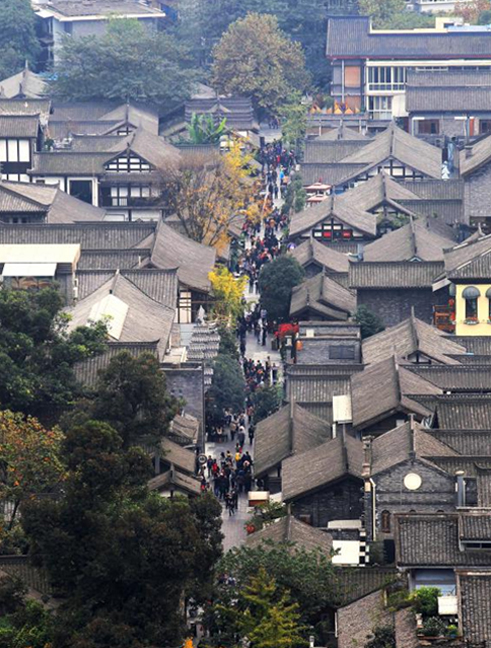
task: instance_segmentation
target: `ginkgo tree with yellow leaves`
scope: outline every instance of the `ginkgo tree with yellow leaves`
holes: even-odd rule
[[[215,300],[213,306],[213,312],[216,318],[224,324],[227,325],[233,324],[238,317],[242,314],[244,309],[243,300],[244,291],[247,284],[247,278],[243,276],[237,278],[226,267],[219,267],[209,273],[209,277],[212,287],[212,294]]]
[[[232,140],[228,151],[224,155],[204,153],[186,156],[179,167],[161,176],[162,194],[169,211],[176,215],[182,228],[188,237],[200,243],[216,247],[220,252],[229,241],[231,228],[240,229],[245,218],[256,223],[263,211],[259,195],[259,188],[251,174],[252,155],[243,149],[239,140]]]

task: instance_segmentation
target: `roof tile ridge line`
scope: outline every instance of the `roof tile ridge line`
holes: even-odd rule
[[[115,295],[115,290],[117,286],[118,280],[121,276],[119,267],[114,272],[114,277],[112,278],[111,285],[109,290],[109,294],[111,295]]]
[[[399,402],[401,402],[402,398],[402,392],[400,382],[399,364],[395,355],[393,355],[392,358],[393,363],[393,367],[395,374],[395,380],[394,380],[397,393],[397,397]]]
[[[409,421],[409,433],[410,431],[409,440],[409,453],[410,459],[414,461],[416,457],[416,452],[417,452],[416,448],[417,444],[416,434],[417,432],[414,414],[411,413],[409,416],[410,420]]]
[[[10,194],[20,198],[25,201],[35,205],[48,208],[52,206],[52,203],[46,204],[40,202],[31,198],[22,195],[20,192],[13,188],[5,186],[5,180],[2,178],[0,178],[0,188]],[[30,185],[33,183],[24,183]],[[56,186],[51,186],[55,189],[56,189]],[[41,185],[44,186],[50,186],[48,185]]]
[[[343,466],[346,473],[350,473],[350,468],[349,455],[347,445],[347,441],[346,437],[345,426],[342,426],[341,434],[342,456]]]
[[[155,299],[145,291],[136,284],[135,284],[133,280],[124,273],[135,269],[122,269],[122,271],[118,268],[116,272],[119,276],[123,278],[127,281],[136,289],[144,295],[150,300],[162,308],[167,310],[175,314],[177,309],[171,307],[166,304],[164,304]]]
[[[416,351],[420,350],[419,349],[419,338],[417,329],[416,318],[414,312],[414,308],[412,308],[410,317],[411,331],[412,336],[414,341]]]
[[[286,540],[291,542],[290,538],[292,529],[293,521],[293,516],[291,515],[287,515],[286,518],[286,526],[287,524],[286,533]]]

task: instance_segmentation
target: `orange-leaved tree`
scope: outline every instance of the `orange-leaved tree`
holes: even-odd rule
[[[56,427],[50,430],[45,429],[37,419],[8,411],[0,411],[0,499],[9,506],[10,512],[9,530],[13,527],[20,507],[23,501],[32,496],[52,492],[60,482],[64,479],[65,471],[61,456],[61,444],[64,438],[62,431]]]

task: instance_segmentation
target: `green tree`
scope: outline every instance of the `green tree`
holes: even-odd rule
[[[35,24],[36,18],[30,0],[3,0],[0,4],[0,46],[2,53],[0,64],[0,80],[22,71],[27,61],[31,67],[35,66],[40,49],[35,30]]]
[[[57,95],[69,100],[92,100],[103,99],[123,101],[132,100],[149,102],[171,110],[189,96],[195,74],[189,67],[191,62],[187,51],[170,33],[147,29],[136,20],[128,19],[115,19],[109,23],[106,34],[96,37],[66,38],[58,54],[59,58],[55,68],[56,76],[54,90]]]
[[[10,521],[8,525],[8,530],[12,529],[16,521],[16,516],[20,506],[25,499],[33,494],[50,493],[62,481],[64,474],[64,468],[60,455],[60,451],[63,435],[60,429],[47,430],[35,419],[7,411],[0,411],[0,500],[11,502],[13,507]]]
[[[217,565],[216,574],[227,574],[230,578],[225,582],[219,581],[215,587],[213,604],[208,604],[205,609],[205,622],[212,635],[212,645],[217,646],[235,645],[233,637],[237,630],[237,618],[232,608],[246,587],[262,568],[266,571],[270,582],[274,580],[280,594],[288,591],[292,602],[297,603],[302,624],[316,626],[324,621],[330,607],[337,602],[337,581],[336,572],[329,557],[317,550],[308,552],[290,543],[272,543],[263,543],[258,547],[243,546],[228,552]]]
[[[373,636],[370,640],[365,643],[365,648],[396,648],[395,632],[393,627],[389,626],[379,626],[373,631]]]
[[[301,93],[295,91],[280,108],[279,112],[281,119],[281,127],[283,140],[289,148],[293,149],[299,152],[303,149],[307,128],[307,109],[301,102]]]
[[[251,95],[257,107],[276,115],[282,104],[286,102],[293,91],[303,91],[309,83],[309,78],[305,68],[305,59],[300,45],[291,41],[279,28],[277,19],[272,15],[250,14],[238,20],[229,27],[213,50],[214,59],[212,69],[213,82],[220,92],[228,94]]]
[[[63,300],[59,292],[53,287],[34,292],[4,289],[0,291],[0,402],[3,408],[35,416],[43,422],[54,422],[62,410],[73,403],[80,389],[77,384],[73,368],[77,362],[95,356],[103,351],[107,335],[106,326],[100,323],[90,327],[80,327],[69,333],[67,329],[68,318],[62,313]]]
[[[289,214],[293,212],[297,213],[303,210],[306,204],[307,196],[306,192],[303,186],[303,181],[300,175],[295,174],[292,180],[287,187],[284,204],[282,208],[282,212]]]
[[[353,320],[360,325],[361,336],[363,340],[386,329],[381,318],[370,310],[366,305],[363,304],[358,307]]]
[[[261,306],[267,310],[269,320],[280,321],[288,320],[289,316],[292,288],[301,283],[304,278],[305,273],[302,267],[296,260],[289,256],[284,255],[263,266],[260,273],[258,283],[261,296]]]
[[[127,352],[122,352],[113,358],[106,369],[100,372],[92,405],[88,412],[89,416],[108,423],[116,429],[121,436],[125,448],[136,442],[156,442],[167,434],[170,423],[178,412],[180,404],[178,400],[167,392],[165,376],[156,357],[146,353],[136,357]]]
[[[205,495],[196,503],[178,497],[168,500],[148,491],[146,483],[151,474],[151,464],[148,455],[136,447],[126,450],[118,433],[105,423],[93,421],[68,431],[64,447],[68,473],[62,495],[58,500],[32,499],[23,508],[22,523],[29,539],[33,564],[46,568],[55,592],[64,597],[64,603],[56,618],[56,646],[103,646],[105,636],[116,642],[116,636],[124,637],[126,627],[127,643],[112,643],[133,648],[139,645],[176,645],[185,631],[182,602],[191,596],[199,602],[203,592],[209,591],[214,562],[220,554],[220,505],[212,496]]]
[[[254,422],[256,423],[266,418],[278,410],[281,404],[282,398],[282,389],[280,385],[269,385],[255,391],[252,398],[254,409]]]
[[[216,422],[220,421],[225,409],[230,408],[237,412],[242,411],[244,407],[245,397],[245,380],[239,362],[234,358],[229,355],[220,354],[215,358],[212,384],[207,393],[207,412],[211,421]]]
[[[359,0],[359,13],[371,17],[373,27],[381,29],[395,29],[414,28],[434,25],[434,18],[430,16],[425,16],[407,11],[405,0]]]
[[[197,145],[206,144],[218,144],[223,136],[228,132],[226,124],[227,120],[226,117],[217,124],[213,116],[211,115],[198,115],[193,113],[190,124],[187,126],[188,131],[187,135],[190,142]]]

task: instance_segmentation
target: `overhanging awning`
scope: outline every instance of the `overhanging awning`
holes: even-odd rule
[[[5,263],[2,274],[3,277],[54,277],[56,272],[57,264],[55,263]]]

